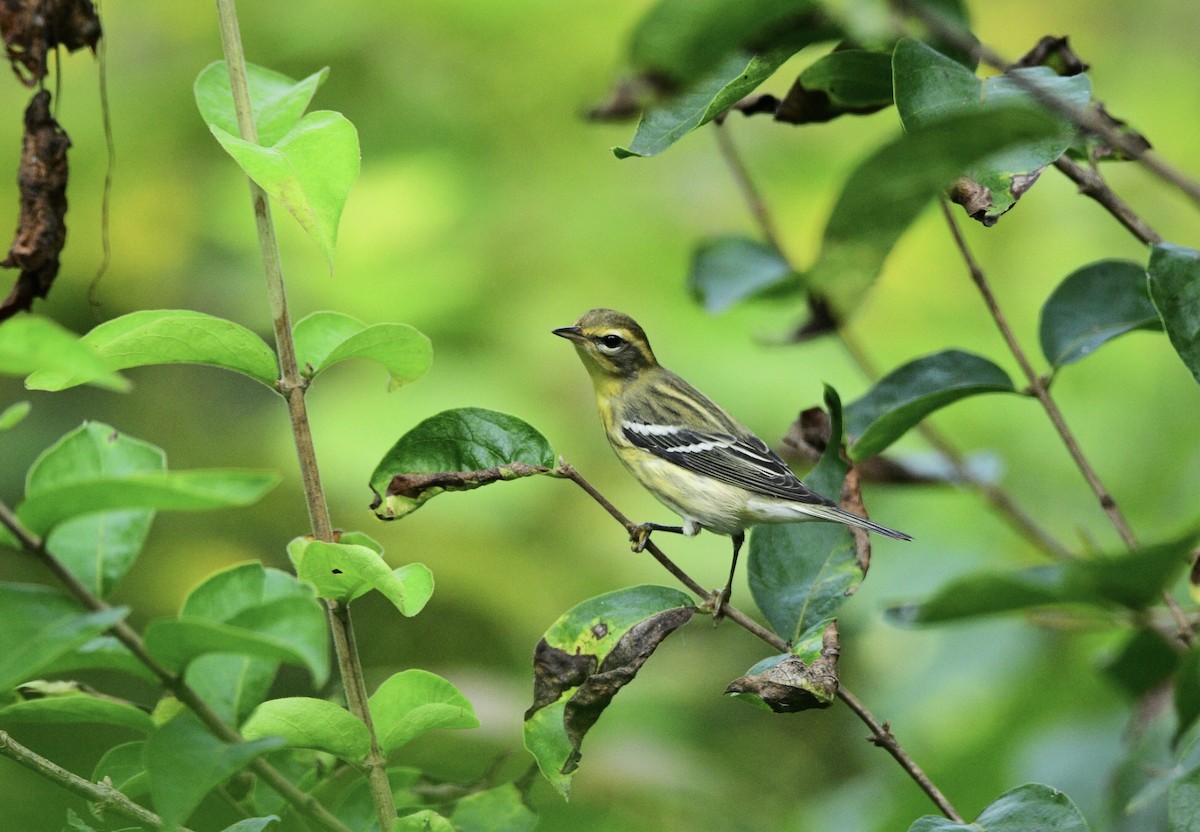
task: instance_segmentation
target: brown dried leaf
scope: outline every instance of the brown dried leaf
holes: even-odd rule
[[[792,713],[809,709],[828,707],[836,697],[839,685],[838,666],[840,647],[836,622],[830,622],[823,635],[820,657],[809,666],[797,656],[790,655],[761,673],[739,677],[731,682],[724,693],[730,694],[750,694],[760,699],[776,713]]]
[[[0,4],[0,34],[3,38],[8,58],[15,73],[22,83],[32,89],[47,75],[47,55],[60,45],[72,52],[86,46],[94,51],[102,33],[100,21],[91,0],[3,0]]]
[[[865,518],[869,517],[861,495],[859,484],[859,473],[857,467],[851,466],[847,472],[840,495],[840,504],[843,509]],[[856,560],[865,578],[870,566],[871,551],[870,536],[866,530],[852,526],[847,526],[855,543]],[[854,586],[847,594],[854,591],[858,586]]]
[[[1052,68],[1059,76],[1073,76],[1087,71],[1089,67],[1069,46],[1067,37],[1047,36],[1042,37],[1034,47],[1015,62],[1014,67],[1027,67],[1046,66]]]
[[[20,214],[14,239],[6,259],[0,263],[0,268],[20,268],[20,274],[9,295],[0,305],[0,321],[31,308],[34,299],[46,296],[58,272],[60,255],[66,240],[65,216],[67,209],[66,189],[68,178],[67,151],[71,144],[68,136],[50,114],[50,93],[44,90],[35,94],[25,112],[25,133],[18,177],[20,196]]]

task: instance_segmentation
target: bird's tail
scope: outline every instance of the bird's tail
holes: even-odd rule
[[[894,539],[909,541],[913,539],[910,535],[884,526],[833,505],[822,505],[806,504],[799,507],[804,513],[819,519],[832,521],[864,529]]]

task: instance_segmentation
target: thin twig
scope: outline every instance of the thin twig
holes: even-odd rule
[[[916,428],[935,450],[942,454],[960,479],[979,492],[992,508],[1020,534],[1052,558],[1067,559],[1071,557],[1071,552],[1044,529],[1002,488],[975,475],[966,464],[965,456],[945,435],[923,420]],[[716,129],[720,152],[764,238],[791,267],[795,268],[784,251],[768,205],[754,182],[728,127],[721,121]],[[838,326],[837,333],[848,354],[869,380],[877,380],[881,374],[845,326]]]
[[[870,729],[872,742],[888,751],[921,789],[948,818],[961,823],[964,819],[895,738],[887,724],[879,722],[849,690],[839,685],[838,695]],[[556,470],[557,474],[571,480],[600,505],[631,534],[640,528],[589,483],[573,466],[564,463]],[[719,592],[707,590],[665,555],[651,539],[644,549],[684,585],[703,600],[704,604],[711,607],[717,603]],[[789,652],[790,648],[786,641],[731,605],[725,604],[723,608],[724,616],[780,652]]]
[[[985,274],[968,247],[946,200],[942,199],[939,204],[956,246],[989,312],[1009,350],[1016,360],[1028,382],[1030,390],[1042,406],[1067,450],[1113,526],[1131,552],[1139,547],[1138,541],[1114,498],[1103,483],[1085,455],[1051,395],[1045,380],[1035,370],[1013,332],[992,291]],[[1194,634],[1186,615],[1171,595],[1164,590],[1163,598],[1179,626],[1179,638],[1189,645]]]
[[[1081,449],[1077,440],[1054,401],[1044,380],[1034,369],[1027,355],[1016,338],[992,290],[984,272],[969,249],[947,202],[943,198],[939,204],[954,241],[967,269],[1006,345],[1020,367],[1028,382],[1030,390],[1042,405],[1070,455],[1120,536],[1131,551],[1139,546],[1137,541],[1114,498],[1100,479]]]
[[[279,387],[287,402],[296,451],[308,507],[312,534],[318,541],[333,542],[333,530],[321,480],[305,402],[306,383],[300,374],[296,356],[278,246],[266,193],[247,176],[255,216],[280,367]],[[397,815],[393,793],[387,776],[387,761],[380,748],[368,705],[368,698],[360,658],[356,651],[349,609],[334,601],[327,601],[328,620],[349,709],[367,728],[370,744],[364,764],[371,793],[383,831],[390,828]],[[234,0],[217,0],[222,40],[241,137],[248,142],[258,142]]]
[[[1119,196],[1111,189],[1097,170],[1080,165],[1063,155],[1053,165],[1077,185],[1080,193],[1093,199],[1107,210],[1138,239],[1145,244],[1161,243],[1164,239]]]
[[[118,622],[108,630],[130,653],[157,677],[162,685],[187,707],[221,740],[231,743],[244,741],[242,737],[216,714],[203,698],[185,682],[182,676],[172,673],[149,654],[140,635],[124,622]],[[0,524],[7,528],[26,552],[38,558],[47,568],[85,608],[95,612],[108,610],[112,607],[90,591],[46,549],[44,541],[26,529],[9,507],[0,500]],[[314,797],[302,791],[263,758],[255,758],[250,765],[251,769],[271,788],[299,811],[330,832],[349,832],[348,828]]]
[[[939,10],[912,0],[893,0],[900,10],[913,14],[935,34],[957,48],[975,56],[978,60],[1006,73],[1007,77],[1047,108],[1061,115],[1078,127],[1101,138],[1107,143],[1138,162],[1161,179],[1184,193],[1196,204],[1200,206],[1200,184],[1180,171],[1106,121],[1094,109],[1076,106],[1050,91],[1027,73],[1009,72],[1012,64],[993,50],[978,41],[958,23]]]
[[[956,477],[976,490],[985,500],[1015,531],[1050,557],[1061,560],[1072,560],[1075,556],[1070,550],[1047,531],[1022,508],[1006,490],[978,476],[968,466],[965,454],[941,431],[926,420],[916,425],[916,430],[932,448],[942,455],[952,468]],[[839,334],[848,353],[868,379],[873,381],[879,378],[880,374],[851,333],[842,328]]]
[[[89,801],[99,804],[106,813],[110,811],[122,817],[156,829],[164,828],[165,824],[161,817],[132,801],[108,782],[96,783],[83,778],[45,758],[14,740],[6,731],[0,730],[0,756],[6,757],[50,780],[67,790]],[[179,832],[191,832],[186,827],[172,826]]]
[[[731,131],[724,120],[714,121],[719,150],[739,189],[765,240],[786,262],[791,263],[782,245],[782,241],[766,202],[754,181],[733,139]]]

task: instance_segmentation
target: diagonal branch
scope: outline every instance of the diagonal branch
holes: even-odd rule
[[[242,737],[219,717],[201,696],[185,682],[182,676],[172,673],[149,654],[140,635],[123,621],[114,625],[109,632],[158,678],[161,684],[193,712],[215,736],[226,742],[242,742]],[[26,529],[8,506],[0,501],[0,523],[10,531],[24,550],[38,558],[82,605],[92,611],[109,610],[110,606],[86,587],[56,558],[46,549],[44,541]],[[281,773],[262,758],[254,758],[251,769],[274,791],[324,829],[334,832],[349,832],[348,828],[313,796],[300,790]]]
[[[939,204],[956,246],[978,291],[1009,350],[1018,363],[1029,384],[1029,389],[1042,406],[1071,457],[1114,527],[1130,551],[1138,549],[1137,539],[1117,503],[1090,463],[1050,393],[1046,380],[1037,374],[1024,350],[1016,338],[992,290],[984,272],[970,251],[946,200],[941,198]],[[1194,637],[1193,629],[1185,614],[1173,597],[1164,590],[1164,601],[1175,618],[1179,628],[1178,636],[1186,644],[1190,644]]]
[[[155,829],[163,829],[165,825],[161,817],[131,800],[107,781],[96,783],[79,776],[17,742],[6,731],[0,730],[0,756],[6,757],[50,780],[63,788],[124,818]],[[191,832],[186,827],[174,826],[176,832]]]
[[[963,818],[893,735],[888,724],[879,722],[861,702],[844,686],[839,686],[838,696],[871,730],[870,741],[890,754],[946,817],[962,824]],[[557,475],[570,479],[600,505],[631,534],[640,529],[569,464],[564,463],[555,471]],[[684,585],[711,606],[718,602],[718,592],[707,590],[667,557],[651,539],[646,543],[645,550]],[[780,652],[791,652],[786,641],[731,605],[727,604],[723,608],[724,616]]]

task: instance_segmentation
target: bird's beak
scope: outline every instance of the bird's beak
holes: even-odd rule
[[[577,342],[581,342],[585,339],[579,326],[560,327],[552,330],[552,334]]]

